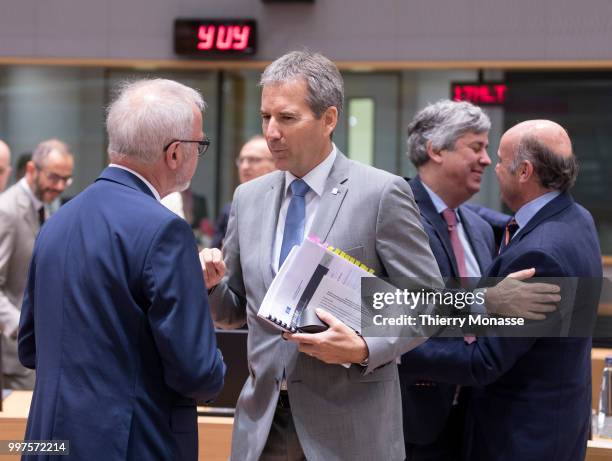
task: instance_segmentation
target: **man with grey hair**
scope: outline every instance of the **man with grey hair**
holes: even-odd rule
[[[9,147],[4,141],[0,140],[0,194],[5,190],[9,180],[11,172],[11,153]]]
[[[46,217],[45,204],[49,204],[70,185],[73,168],[73,157],[67,145],[55,138],[41,142],[36,148],[31,160],[26,164],[26,176],[0,195],[0,321],[4,383],[4,387],[16,389],[33,389],[35,374],[20,364],[17,355],[17,334],[24,289],[26,285],[28,268],[36,236]]]
[[[19,334],[19,358],[24,365],[38,372],[26,434],[27,440],[70,440],[70,455],[77,459],[99,460],[118,459],[152,459],[197,460],[198,454],[196,399],[204,401],[214,398],[223,386],[225,366],[218,351],[199,264],[195,239],[188,224],[159,203],[160,198],[185,187],[193,175],[199,158],[210,144],[203,133],[202,118],[204,103],[199,92],[173,81],[158,79],[125,84],[109,107],[106,123],[109,142],[108,151],[111,163],[91,186],[69,202],[47,221],[36,243],[23,303]]]
[[[343,80],[336,66],[322,55],[305,51],[295,51],[282,56],[267,67],[261,78],[262,93],[261,106],[262,129],[278,170],[240,185],[235,192],[223,251],[205,248],[201,253],[206,283],[211,292],[211,306],[216,324],[223,328],[237,328],[248,324],[248,354],[249,374],[238,401],[234,423],[231,460],[341,460],[404,460],[399,383],[395,359],[423,340],[397,337],[377,338],[361,337],[326,311],[318,310],[318,316],[330,327],[322,333],[283,335],[257,316],[257,311],[276,273],[292,247],[308,236],[315,236],[362,262],[383,277],[413,277],[423,280],[439,279],[439,273],[421,225],[409,186],[402,178],[346,158],[331,140],[343,103]],[[341,363],[351,364],[347,370]]]
[[[492,229],[485,221],[463,204],[479,191],[484,170],[492,163],[487,153],[490,119],[480,108],[467,102],[441,100],[422,109],[408,126],[408,156],[419,172],[409,183],[421,214],[421,220],[437,263],[442,275],[448,277],[479,277],[492,261],[495,247]],[[451,384],[439,383],[411,379],[409,373],[413,371],[410,363],[411,353],[420,353],[421,346],[403,356],[399,368],[402,396],[404,439],[408,461],[455,461],[460,459],[467,393]],[[463,342],[463,338],[445,338],[438,341],[441,347],[452,341]]]

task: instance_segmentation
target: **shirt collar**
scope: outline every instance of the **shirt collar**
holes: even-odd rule
[[[337,155],[337,147],[332,142],[332,150],[328,156],[318,165],[305,175],[302,179],[310,188],[313,191],[320,197],[323,193],[326,182],[331,170]],[[287,195],[287,191],[293,181],[298,178],[287,170],[285,173],[285,196]]]
[[[31,200],[35,209],[35,210],[39,210],[42,206],[44,206],[43,202],[36,197],[33,192],[30,186],[25,177],[23,177],[19,182],[20,186],[24,189],[28,196]]]
[[[422,181],[420,182],[424,187],[433,203],[437,213],[440,214],[446,209],[449,208],[441,198],[438,194],[437,194],[431,189]],[[462,221],[461,220],[459,213],[455,213],[458,222]],[[453,211],[457,211],[454,208]]]
[[[546,205],[555,198],[561,194],[561,192],[556,190],[544,194],[523,205],[515,214],[515,219],[520,229],[525,227],[532,218]]]
[[[139,173],[129,168],[122,165],[112,163],[108,166],[122,169],[131,173],[136,176],[145,183],[146,186],[150,189],[157,201],[160,201],[161,199],[160,195],[153,185]]]

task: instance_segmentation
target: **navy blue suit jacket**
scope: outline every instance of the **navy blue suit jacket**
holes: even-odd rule
[[[221,249],[227,230],[231,208],[231,202],[228,202],[223,206],[215,223],[215,229],[211,244],[211,247]]]
[[[422,347],[432,353],[413,354],[410,364],[415,376],[457,384],[477,386],[472,389],[466,425],[465,459],[476,461],[551,460],[560,461],[574,461],[584,459],[591,416],[591,339],[582,337],[554,338],[523,338],[479,337],[476,343],[468,345],[457,342],[442,344],[432,339]],[[592,217],[585,209],[576,204],[568,193],[563,193],[545,206],[516,235],[488,269],[487,276],[502,277],[521,269],[535,267],[537,277],[591,277],[601,280],[602,270],[599,243]],[[592,289],[580,291],[579,285],[577,298],[599,296]]]
[[[80,460],[117,460],[150,459],[197,460],[198,444],[195,399],[208,400],[216,397],[223,384],[225,366],[217,346],[194,236],[187,223],[158,203],[142,181],[125,170],[109,167],[93,184],[63,207],[45,224],[36,242],[21,314],[19,338],[19,357],[24,366],[36,369],[37,378],[27,425],[26,439],[62,439],[70,441],[70,458]]]
[[[423,344],[414,350],[403,355],[402,363],[399,367],[402,398],[405,440],[408,443],[423,444],[433,443],[442,431],[448,418],[455,393],[456,385],[440,382],[416,383],[412,372],[411,359],[413,354],[434,353],[432,346],[425,348]],[[453,252],[446,222],[437,211],[430,197],[418,176],[409,181],[416,202],[420,210],[421,221],[429,239],[429,243],[443,277],[459,277],[456,259]],[[490,225],[470,209],[463,205],[458,208],[462,224],[482,273],[483,273],[492,261],[495,245],[493,232]],[[439,342],[456,341],[463,343],[463,338],[444,338]]]

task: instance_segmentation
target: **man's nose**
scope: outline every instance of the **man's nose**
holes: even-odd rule
[[[481,157],[480,162],[483,165],[487,166],[491,164],[492,163],[491,159],[486,150],[484,150],[484,155]]]
[[[281,133],[279,127],[274,118],[270,118],[270,120],[268,121],[266,129],[264,134],[267,139],[280,139],[281,135]]]

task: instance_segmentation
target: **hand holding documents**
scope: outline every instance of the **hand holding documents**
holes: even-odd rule
[[[313,334],[309,333],[293,333],[283,332],[283,338],[296,344],[299,351],[328,364],[340,364],[348,368],[352,363],[361,364],[368,358],[369,354],[368,346],[363,338],[352,329],[323,309],[317,308],[316,312],[319,318],[330,327],[322,332]]]
[[[361,329],[361,277],[374,277],[373,271],[341,251],[330,246],[319,243],[311,237],[298,246],[293,248],[273,281],[260,307],[258,315],[283,331],[317,333],[327,329],[327,325],[320,320],[314,309],[320,308],[328,312],[358,333]]]

